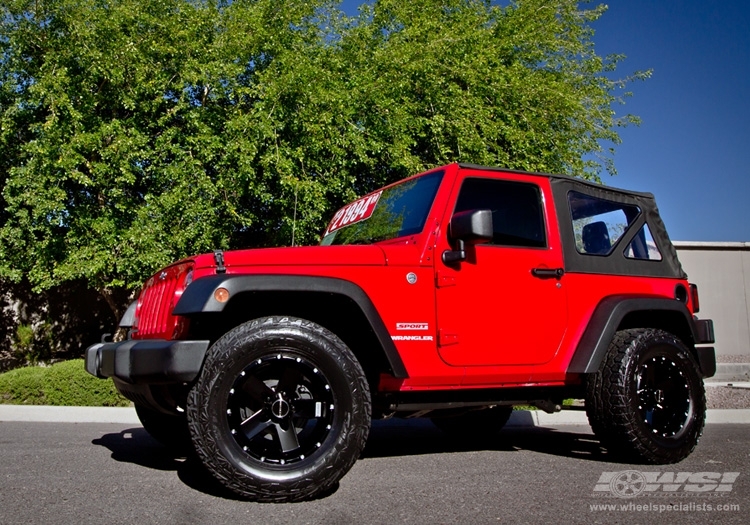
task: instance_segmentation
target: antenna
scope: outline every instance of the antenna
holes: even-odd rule
[[[299,181],[297,179],[295,186],[294,200],[293,219],[292,229],[291,246],[294,247],[295,245],[295,239],[296,217],[297,206],[298,192],[298,185]]]

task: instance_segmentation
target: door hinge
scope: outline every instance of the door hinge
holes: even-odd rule
[[[436,276],[436,285],[438,288],[442,288],[456,285],[456,281],[455,276],[451,275],[446,275],[439,272]]]
[[[459,343],[458,342],[458,334],[449,332],[443,329],[439,329],[439,338],[438,336],[440,346],[447,346]]]

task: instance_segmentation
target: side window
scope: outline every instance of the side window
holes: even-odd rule
[[[662,260],[662,256],[655,242],[647,224],[644,224],[625,250],[625,255],[627,258],[634,259],[660,261]]]
[[[542,248],[546,247],[546,233],[540,188],[533,184],[490,179],[468,178],[463,182],[454,212],[485,209],[491,210],[493,218],[493,239],[491,245]]]
[[[577,192],[572,191],[568,193],[568,197],[572,220],[572,225],[576,241],[576,248],[579,253],[593,255],[607,255],[611,252],[613,247],[640,213],[640,208],[634,205],[621,203],[595,197]]]

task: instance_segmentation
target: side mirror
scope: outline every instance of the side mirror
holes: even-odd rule
[[[455,244],[456,250],[446,250],[442,255],[443,262],[447,264],[458,262],[466,259],[465,248],[466,244],[473,245],[492,241],[493,235],[493,231],[492,214],[491,210],[468,210],[470,211],[459,212],[453,215],[450,222],[449,231],[449,240]]]

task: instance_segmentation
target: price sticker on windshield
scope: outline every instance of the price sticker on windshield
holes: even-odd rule
[[[360,199],[349,204],[337,211],[330,223],[324,235],[328,235],[344,227],[367,219],[371,217],[376,207],[378,201],[383,191],[379,191],[365,196]]]

